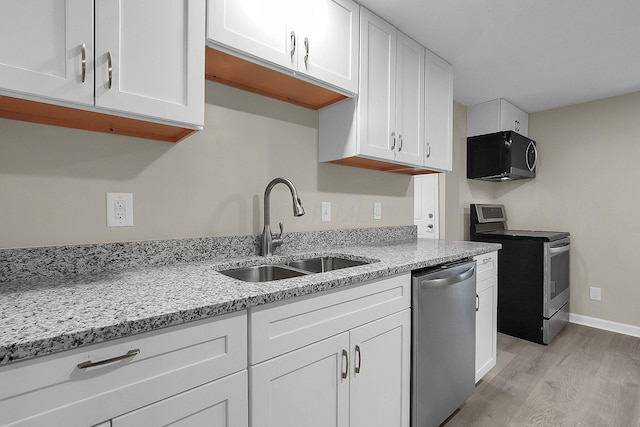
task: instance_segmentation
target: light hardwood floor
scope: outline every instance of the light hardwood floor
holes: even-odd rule
[[[475,392],[455,414],[443,425],[447,427],[469,426],[492,427],[549,426],[640,427],[640,339],[570,323],[547,347],[498,333],[498,347],[497,364],[476,386]]]

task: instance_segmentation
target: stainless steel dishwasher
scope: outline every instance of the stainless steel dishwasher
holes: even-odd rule
[[[475,345],[476,283],[475,261],[465,260],[416,271],[412,275],[412,370],[411,393],[411,427],[437,427],[444,421],[473,393],[475,386]]]

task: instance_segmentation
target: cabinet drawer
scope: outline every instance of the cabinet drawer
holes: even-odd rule
[[[498,272],[498,252],[494,251],[486,254],[479,255],[474,257],[477,263],[476,278],[476,282],[478,283],[490,277],[497,276]]]
[[[247,338],[246,311],[219,317],[198,321],[48,356],[0,368],[0,384],[11,384],[0,389],[0,425],[36,426],[41,425],[87,426],[95,424],[246,368]],[[124,355],[133,350],[140,351],[131,357],[94,367],[79,368],[81,363],[103,361]]]
[[[251,333],[251,349],[249,360],[252,365],[284,353],[318,341],[371,321],[410,307],[411,289],[411,279],[408,273],[392,277],[371,281],[345,288],[328,291],[321,294],[304,297],[293,302],[287,301],[251,308],[249,312],[249,321]]]

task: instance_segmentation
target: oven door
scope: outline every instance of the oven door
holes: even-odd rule
[[[557,241],[544,243],[544,290],[543,313],[545,318],[549,319],[569,301],[569,295],[570,269],[569,265],[570,259],[570,238],[566,238]]]

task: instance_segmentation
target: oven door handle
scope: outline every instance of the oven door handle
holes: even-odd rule
[[[549,252],[551,256],[557,255],[562,253],[567,252],[570,250],[570,244],[565,244],[565,245],[557,247],[549,248]]]

